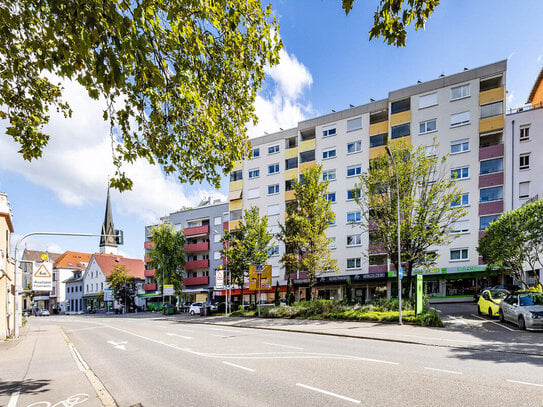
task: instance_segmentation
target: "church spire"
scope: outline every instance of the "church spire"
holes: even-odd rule
[[[115,230],[113,222],[111,207],[110,198],[110,192],[108,187],[105,213],[104,220],[102,227],[99,248],[100,246],[100,253],[112,254],[116,254],[117,250],[117,244],[114,236],[110,236],[106,237],[105,235],[115,235]]]

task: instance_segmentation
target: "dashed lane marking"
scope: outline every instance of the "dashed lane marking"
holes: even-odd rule
[[[263,343],[268,345],[281,347],[293,349],[302,350],[305,348],[299,347],[298,347],[287,345],[272,343],[267,342],[263,342]]]
[[[296,387],[297,386],[311,390],[324,394],[338,398],[347,401],[357,404],[361,404],[361,400],[358,400],[345,396],[325,390],[314,387],[299,383],[296,383]]]
[[[242,366],[232,363],[224,361],[222,363],[226,365],[227,365],[238,368],[244,370],[252,372],[256,372],[254,371],[256,370]]]
[[[505,381],[512,383],[528,385],[533,386],[539,387],[543,387],[543,384],[539,384],[533,383],[528,382],[518,381],[508,379]]]
[[[434,371],[446,373],[461,375],[463,374],[462,372],[447,370],[434,368],[428,367],[424,367],[424,369],[432,371]]]

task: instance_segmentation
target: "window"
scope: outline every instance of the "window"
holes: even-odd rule
[[[336,193],[334,192],[330,193],[328,193],[327,196],[327,200],[331,202],[331,203],[335,203],[336,201]]]
[[[406,123],[406,124],[399,125],[397,126],[393,126],[391,129],[391,139],[394,139],[409,136],[410,134],[410,123]]]
[[[387,263],[387,255],[370,255],[369,258],[369,264],[370,266],[374,265],[386,265]]]
[[[520,141],[528,141],[530,137],[529,136],[529,132],[530,126],[528,125],[526,126],[521,126],[520,129]]]
[[[309,150],[311,151],[307,151],[300,153],[300,162],[303,163],[313,161],[315,161],[315,150]]]
[[[330,237],[332,238],[329,238],[328,248],[331,249],[336,249],[336,238],[334,237]]]
[[[250,189],[246,192],[248,192],[247,197],[248,199],[252,199],[259,198],[260,194],[259,193],[260,189],[258,188],[252,188],[254,189]]]
[[[450,205],[452,206],[450,207],[464,206],[468,206],[469,204],[469,193],[464,193],[460,195],[459,195],[457,200],[452,201]]]
[[[469,151],[470,150],[469,141],[468,139],[463,139],[465,140],[461,140],[453,141],[451,142],[450,151],[451,154],[456,154]]]
[[[285,170],[293,169],[298,167],[298,159],[299,158],[296,157],[292,158],[285,160]]]
[[[451,100],[455,100],[467,97],[471,96],[470,95],[470,87],[469,83],[464,85],[459,86],[452,88],[451,89]]]
[[[257,169],[253,169],[249,170],[248,177],[250,179],[258,178],[260,173],[258,167]]]
[[[422,109],[428,107],[433,106],[438,104],[437,92],[435,92],[430,94],[424,95],[419,97],[419,109]]]
[[[362,128],[362,118],[360,117],[348,120],[347,121],[347,132],[348,132],[360,129]]]
[[[362,190],[358,189],[347,190],[347,200],[353,200],[360,197],[361,193],[361,191]]]
[[[383,134],[373,135],[375,136],[370,136],[370,148],[375,147],[386,145],[387,141],[388,135],[387,133],[381,133]]]
[[[336,170],[334,169],[331,170],[323,171],[323,179],[324,181],[329,180],[327,181],[332,181],[336,180]]]
[[[273,235],[278,235],[281,231],[280,227],[279,225],[275,225],[268,228],[269,233]]]
[[[494,201],[501,200],[503,197],[503,188],[502,186],[499,186],[495,187],[480,189],[480,201],[481,203]]]
[[[292,137],[290,138],[285,140],[285,145],[286,149],[295,148],[298,144],[298,138],[296,137]]]
[[[332,136],[336,134],[336,129],[335,125],[331,126],[327,126],[322,128],[322,135],[323,137],[327,137]]]
[[[219,243],[221,239],[221,235],[217,233],[215,234],[214,235],[214,241],[215,243]]]
[[[495,215],[481,216],[480,219],[480,230],[484,230],[494,221],[501,215]]]
[[[220,251],[215,251],[214,254],[214,260],[219,260],[221,259],[221,255]]]
[[[529,197],[530,192],[529,191],[530,183],[529,181],[527,182],[520,182],[519,185],[519,197],[520,199],[524,199]]]
[[[455,234],[459,234],[468,233],[469,231],[469,221],[467,220],[461,220],[463,221],[458,221],[453,223],[451,227],[451,233]]]
[[[360,141],[355,141],[357,142],[348,143],[347,146],[347,154],[350,154],[359,152],[362,150],[361,146],[362,142]]]
[[[356,176],[361,174],[361,166],[362,165],[358,164],[356,165],[355,165],[347,167],[347,177],[351,177]]]
[[[233,221],[242,219],[242,211],[241,209],[239,210],[234,210],[230,212],[230,220]]]
[[[331,220],[328,222],[329,226],[335,226],[336,224],[336,219],[334,218],[335,219]]]
[[[253,159],[256,158],[260,157],[260,149],[258,148],[254,148],[252,151],[252,157]]]
[[[431,157],[436,155],[436,145],[430,145],[425,147],[425,154],[427,157]]]
[[[469,167],[461,167],[463,168],[459,168],[451,170],[451,179],[457,179],[455,180],[465,179],[469,178]]]
[[[347,223],[357,223],[361,221],[361,212],[359,211],[355,211],[357,212],[348,212],[347,215]]]
[[[496,159],[488,160],[480,162],[480,173],[481,175],[499,172],[503,172],[503,158],[498,158]]]
[[[497,132],[493,132],[480,134],[479,145],[480,148],[487,147],[489,146],[502,144],[503,135],[503,131],[499,131]]]
[[[279,254],[279,246],[273,246],[268,249],[268,255],[269,257],[278,256]]]
[[[280,211],[280,205],[278,204],[274,204],[276,205],[268,205],[267,210],[267,214],[268,216],[279,215]]]
[[[218,217],[214,217],[214,225],[216,226],[221,225],[222,221],[222,219],[219,215]]]
[[[347,246],[359,246],[362,244],[361,239],[361,234],[358,234],[354,235],[348,235],[347,238]]]
[[[238,171],[233,171],[230,175],[230,182],[234,182],[240,180],[242,180],[242,170],[236,170]]]
[[[294,189],[294,185],[293,180],[286,180],[285,183],[285,191],[290,191]]]
[[[322,158],[324,159],[328,159],[335,158],[336,156],[336,149],[334,148],[329,148],[325,150],[323,150],[322,154]]]
[[[499,102],[495,102],[487,104],[481,106],[481,119],[501,115],[503,114],[503,102],[501,101],[497,101]]]
[[[268,185],[268,195],[272,195],[280,193],[279,192],[279,184],[274,184],[272,185]]]
[[[529,153],[527,154],[521,154],[520,157],[520,170],[530,169],[530,155]]]
[[[451,249],[450,252],[450,261],[463,261],[468,260],[468,250],[469,249],[466,248],[462,249]]]
[[[268,166],[268,174],[274,174],[279,172],[279,165],[280,164],[276,163]]]
[[[432,119],[430,120],[424,121],[419,123],[419,134],[421,134],[433,132],[437,130],[436,121],[436,119]]]
[[[391,104],[391,114],[399,113],[401,112],[410,110],[410,98],[407,98],[402,100],[393,102]]]
[[[279,153],[280,149],[280,145],[278,143],[277,145],[269,146],[268,149],[268,153],[269,155]]]
[[[456,127],[469,124],[470,122],[470,112],[468,111],[467,111],[455,114],[451,114],[450,119],[450,127]]]
[[[347,261],[347,269],[354,269],[361,268],[361,258],[348,258]]]

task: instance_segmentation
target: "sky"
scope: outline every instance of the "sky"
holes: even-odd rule
[[[507,59],[507,109],[524,105],[535,80],[543,65],[543,25],[540,21],[543,5],[540,0],[442,0],[423,30],[408,29],[407,44],[404,48],[389,47],[380,38],[369,41],[368,35],[379,0],[356,0],[348,17],[341,8],[341,0],[280,0],[271,2],[284,44],[279,65],[266,69],[267,78],[255,101],[259,123],[249,129],[249,136],[253,137],[296,126],[298,121],[359,105],[387,97],[388,92],[453,73]],[[64,82],[65,97],[71,104],[73,115],[71,119],[53,115],[45,131],[52,136],[41,159],[28,163],[17,154],[18,147],[5,132],[6,123],[0,120],[0,191],[7,193],[12,208],[16,242],[24,234],[37,231],[87,233],[99,234],[104,217],[107,181],[113,172],[108,125],[102,119],[103,104],[89,99],[80,85]],[[139,161],[125,169],[134,182],[133,191],[121,193],[113,190],[111,196],[115,227],[124,231],[125,244],[119,248],[124,256],[143,258],[144,226],[158,223],[160,217],[186,206],[193,206],[206,196],[226,197],[229,182],[225,176],[219,191],[207,184],[189,185],[180,183],[144,161]],[[58,252],[72,250],[93,253],[98,251],[99,237],[28,237],[20,247]]]

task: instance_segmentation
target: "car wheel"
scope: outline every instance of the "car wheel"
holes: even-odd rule
[[[477,307],[477,312],[480,317],[482,314],[479,304]]]
[[[493,317],[493,315],[492,308],[490,308],[489,307],[488,312],[489,317]]]
[[[193,316],[194,314],[195,316],[195,311],[193,310],[192,310],[188,313]]]
[[[501,323],[504,323],[505,321],[504,315],[502,310],[499,310],[499,319]]]
[[[518,320],[518,324],[520,329],[522,330],[526,330],[526,326],[525,321],[523,316],[520,316]]]

